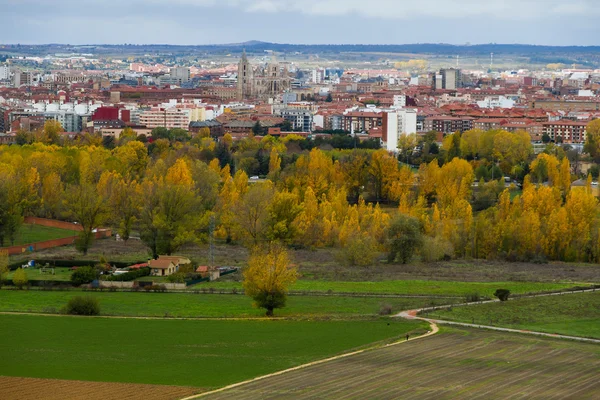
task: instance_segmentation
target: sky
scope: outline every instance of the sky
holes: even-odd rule
[[[316,44],[379,44],[446,43],[454,44],[509,43],[552,45],[600,45],[600,0],[324,0],[0,0],[0,44],[38,44],[51,43],[76,44],[212,44],[239,43],[251,40],[281,43]]]

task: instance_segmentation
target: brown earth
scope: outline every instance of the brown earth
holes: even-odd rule
[[[80,381],[13,377],[0,376],[0,399],[10,400],[114,400],[172,400],[200,393],[201,389],[190,387],[155,385]]]
[[[516,262],[478,260],[455,260],[446,262],[424,263],[417,262],[406,265],[389,265],[382,260],[379,264],[366,267],[350,266],[342,266],[337,260],[336,254],[340,251],[335,249],[320,249],[315,251],[307,250],[290,250],[290,256],[298,267],[303,279],[349,281],[416,280],[444,280],[486,282],[510,281],[549,282],[562,281],[600,283],[600,265],[554,262],[543,264]],[[34,258],[83,259],[98,259],[102,256],[115,261],[129,261],[134,262],[148,259],[148,250],[139,239],[130,239],[127,243],[117,242],[113,239],[98,240],[90,250],[88,256],[83,256],[75,250],[74,246],[68,246],[36,252],[35,254],[15,257],[14,260],[24,260]],[[214,259],[216,265],[229,266],[243,266],[248,257],[248,249],[238,245],[219,244],[214,247]],[[211,262],[208,245],[201,246],[191,245],[181,249],[178,254],[189,257],[196,265],[207,265]],[[235,274],[227,279],[237,279]]]
[[[600,388],[598,373],[600,366],[600,352],[597,345],[558,340],[529,337],[522,335],[465,329],[444,328],[444,332],[426,339],[374,350],[251,382],[216,393],[204,395],[197,398],[232,400],[267,399],[486,399],[494,398],[503,399],[513,398],[526,399],[597,399]]]

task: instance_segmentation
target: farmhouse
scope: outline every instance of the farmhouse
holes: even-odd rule
[[[184,265],[191,264],[190,260],[184,257],[176,256],[159,256],[158,259],[149,260],[148,265],[151,269],[151,275],[156,276],[168,276],[175,273],[179,271],[180,267]]]

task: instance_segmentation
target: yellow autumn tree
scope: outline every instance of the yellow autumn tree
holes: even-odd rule
[[[280,245],[272,243],[268,245],[254,248],[248,260],[248,266],[244,269],[243,274],[244,278],[243,285],[246,295],[253,299],[255,306],[266,309],[266,315],[272,317],[275,309],[284,307],[287,299],[287,294],[291,285],[295,283],[298,275],[296,269],[291,266],[287,251]]]
[[[194,183],[192,177],[191,171],[186,162],[182,159],[178,159],[168,170],[165,179],[165,183],[173,185],[179,185],[191,187]]]

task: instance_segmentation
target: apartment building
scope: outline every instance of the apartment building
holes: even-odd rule
[[[585,142],[587,133],[586,129],[587,129],[588,122],[563,121],[555,121],[547,122],[542,124],[543,129],[543,133],[548,135],[553,141],[562,141],[564,143],[571,143],[580,144]]]
[[[143,112],[139,115],[140,124],[149,128],[164,127],[168,129],[179,128],[187,130],[189,126],[190,120],[189,110],[181,110],[174,108],[169,108],[155,107],[151,109]]]

